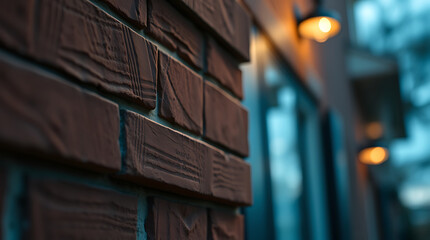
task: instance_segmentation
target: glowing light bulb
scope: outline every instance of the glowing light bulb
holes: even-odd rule
[[[363,163],[367,164],[376,165],[380,164],[387,160],[389,154],[387,149],[386,149],[382,147],[370,147],[372,148],[367,148],[362,150],[359,154],[359,160]]]
[[[319,28],[322,32],[327,33],[331,30],[332,27],[330,22],[326,17],[322,17],[319,21]]]
[[[386,152],[384,148],[380,147],[375,147],[377,148],[372,149],[370,153],[370,159],[371,159],[373,163],[378,164],[382,162],[386,159]]]
[[[298,29],[300,36],[308,39],[312,39],[318,42],[324,42],[328,39],[336,35],[340,31],[341,27],[340,22],[334,18],[322,16],[317,16],[315,17],[311,17],[306,19],[299,23]]]

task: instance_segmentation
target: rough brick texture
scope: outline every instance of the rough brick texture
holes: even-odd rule
[[[252,199],[250,180],[250,165],[243,160],[232,155],[226,155],[219,151],[212,149],[211,154],[209,155],[212,165],[212,172],[211,170],[212,177],[210,186],[211,188],[211,192],[214,197],[223,199],[243,205],[251,205]]]
[[[83,91],[69,84],[60,81],[54,77],[33,69],[12,64],[0,58],[0,76],[1,80],[0,95],[0,141],[4,144],[17,146],[21,150],[38,152],[53,156],[53,160],[65,160],[69,163],[78,164],[90,168],[102,169],[111,171],[120,169],[121,162],[118,142],[119,132],[119,120],[118,107],[112,103],[92,94]]]
[[[33,239],[139,239],[147,235],[147,239],[244,239],[243,216],[235,214],[240,206],[252,205],[250,165],[241,158],[248,156],[248,113],[239,101],[243,99],[242,74],[238,64],[249,59],[250,18],[237,0],[16,0],[0,2],[0,153],[9,157],[0,160],[0,193],[0,235]],[[6,216],[2,207],[6,198],[8,207],[19,210],[14,216]],[[10,186],[18,186],[6,192],[12,196],[4,196],[6,171]],[[61,182],[54,179],[69,179],[81,183]]]
[[[137,215],[137,197],[122,194],[108,190],[103,190],[75,184],[62,182],[56,182],[45,180],[32,180],[29,184],[30,233],[31,239],[37,240],[50,239],[136,239]]]
[[[103,0],[104,2],[114,9],[117,13],[123,17],[124,17],[133,24],[140,28],[146,27],[147,23],[147,1],[145,0]]]
[[[205,137],[210,140],[220,144],[234,151],[243,156],[247,156],[249,151],[248,144],[248,115],[246,110],[238,103],[237,103],[226,94],[222,92],[222,90],[210,83],[206,82],[205,85],[205,108],[204,112],[206,132],[205,133]]]
[[[3,238],[3,213],[5,209],[4,203],[5,201],[5,194],[7,182],[6,175],[4,171],[2,170],[0,170],[0,240],[4,239]]]
[[[221,211],[212,210],[209,212],[210,220],[210,239],[217,240],[229,239],[230,240],[244,240],[244,217],[241,215],[233,215],[233,214]]]
[[[207,239],[207,211],[203,208],[172,202],[157,198],[151,200],[152,203],[150,207],[147,219],[145,223],[145,228],[147,232],[149,240],[162,239],[183,239],[196,240]]]
[[[4,26],[0,31],[0,41],[8,47],[18,49],[36,59],[47,63],[66,72],[79,80],[96,86],[106,91],[139,103],[149,108],[155,108],[156,90],[156,70],[157,48],[128,28],[85,0],[42,0],[38,2],[40,10],[36,10],[32,1],[19,0],[0,10],[1,14],[5,13],[5,19],[0,25],[7,26],[8,22],[16,21],[21,24],[11,31]],[[9,13],[4,11],[16,9],[20,10]],[[21,12],[25,13],[22,20]]]
[[[226,42],[234,51],[239,60],[244,61],[249,61],[249,48],[250,30],[251,22],[250,18],[243,8],[240,6],[236,0],[170,0],[180,5],[184,6],[195,14],[199,20],[203,21],[206,25]]]
[[[159,81],[160,97],[159,112],[160,116],[200,135],[202,134],[203,128],[203,81],[201,77],[190,70],[183,65],[164,54],[160,53]]]
[[[250,205],[251,201],[250,170],[249,165],[240,159],[232,156],[227,157],[223,152],[186,136],[129,111],[125,111],[121,113],[125,119],[124,130],[126,150],[123,178],[129,179],[145,186],[155,187],[174,192],[178,192],[185,195],[202,198],[211,198],[215,200],[240,205]]]
[[[212,39],[209,39],[207,47],[207,55],[206,59],[207,65],[207,70],[208,74],[212,76],[225,87],[232,91],[235,95],[241,99],[243,98],[242,73],[238,66],[237,62],[231,57],[227,51],[220,47],[218,43]]]
[[[132,112],[121,112],[125,120],[124,133],[125,137],[126,151],[124,171],[127,176],[143,184],[152,186],[156,183],[169,190],[172,187],[183,189],[199,194],[208,194],[209,190],[209,178],[208,178],[210,167],[210,162],[206,161],[207,152],[207,148],[204,144],[156,123]]]
[[[190,20],[188,20],[166,0],[150,0],[150,6],[148,29],[150,35],[170,49],[177,52],[180,57],[194,66],[200,69],[202,68],[203,60],[202,53],[203,55],[203,36]]]

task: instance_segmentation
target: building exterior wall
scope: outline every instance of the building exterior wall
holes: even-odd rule
[[[368,196],[371,192],[366,166],[357,162],[357,134],[358,118],[351,83],[347,73],[346,58],[350,43],[346,1],[338,0],[316,1],[309,1],[255,0],[242,0],[250,12],[260,36],[264,36],[273,50],[294,74],[300,84],[314,97],[318,110],[319,120],[323,123],[330,116],[334,116],[340,130],[335,134],[331,133],[323,138],[321,145],[326,146],[325,144],[336,136],[343,145],[333,154],[330,159],[345,167],[339,171],[344,178],[334,181],[343,181],[342,188],[342,204],[334,205],[340,220],[333,221],[332,217],[334,213],[330,206],[332,199],[329,192],[323,192],[328,195],[328,205],[323,205],[328,215],[321,217],[317,224],[322,225],[321,221],[326,221],[325,227],[332,229],[335,233],[328,231],[325,236],[318,235],[309,239],[372,239],[376,236],[371,229],[376,227],[371,224],[373,218],[371,196]],[[307,15],[317,7],[317,3],[326,9],[333,10],[340,14],[342,29],[338,35],[324,43],[319,43],[302,38],[298,35],[297,26],[298,17]],[[256,43],[255,49],[250,50],[259,52],[257,60],[251,57],[251,64],[246,66],[247,72],[244,79],[245,85],[250,93],[260,91],[253,89],[258,82],[265,81],[265,77],[251,71],[260,72],[258,60],[265,57],[267,50],[261,50],[261,46]],[[248,212],[258,211],[259,204],[271,204],[256,198],[253,205]],[[267,161],[263,153],[256,151],[256,155],[260,154],[264,156],[258,156],[251,154],[249,161]],[[263,174],[263,170],[252,168],[253,176]],[[264,140],[264,134],[254,132],[251,127],[250,135],[257,135]],[[255,104],[249,98],[244,100],[257,108],[265,108]],[[254,182],[259,180],[253,179],[253,187],[255,192],[260,183]],[[250,123],[252,125],[264,128],[264,124]],[[326,191],[333,182],[326,182]],[[325,169],[327,158],[320,166]],[[251,117],[251,121],[258,122],[255,117]],[[323,175],[331,174],[323,169]],[[275,231],[267,226],[268,232]],[[322,154],[329,149],[324,148]],[[251,139],[251,145],[255,145]],[[261,94],[256,98],[261,98]],[[311,231],[316,231],[310,227]]]
[[[244,159],[249,155],[248,136],[248,111],[240,104],[243,98],[242,75],[238,64],[249,60],[249,34],[252,19],[238,2],[231,0],[66,0],[19,0],[0,2],[0,228],[0,239],[70,239],[244,239],[244,217],[240,212],[240,207],[252,205],[250,166]]]

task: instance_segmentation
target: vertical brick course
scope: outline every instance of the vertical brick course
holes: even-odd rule
[[[207,82],[205,84],[205,105],[204,112],[206,130],[205,137],[210,140],[220,144],[236,152],[242,156],[247,156],[249,151],[248,146],[248,115],[246,110],[239,104],[234,101],[217,87],[211,83]]]
[[[172,202],[158,198],[154,198],[150,207],[147,219],[145,225],[149,240],[162,239],[181,239],[198,240],[207,238],[207,214],[206,209],[198,207]]]
[[[150,35],[159,41],[169,49],[177,52],[179,56],[192,65],[199,69],[201,69],[203,65],[203,35],[192,22],[188,20],[166,0],[149,0],[151,6],[149,14],[148,30]]]
[[[113,191],[98,189],[76,184],[44,180],[32,180],[29,185],[30,215],[30,233],[31,239],[37,240],[52,239],[125,239],[136,240],[137,215],[137,197],[118,193]]]
[[[159,111],[160,116],[189,130],[200,135],[202,134],[203,128],[203,82],[202,78],[183,65],[164,54],[160,53],[159,65],[159,87],[160,91],[159,96],[160,100]]]
[[[118,142],[119,134],[119,111],[116,105],[97,96],[88,93],[52,77],[35,70],[12,64],[0,58],[0,76],[2,80],[0,92],[0,140],[3,144],[16,145],[22,150],[40,152],[51,156],[55,160],[83,166],[92,169],[114,171],[120,170],[121,162]]]

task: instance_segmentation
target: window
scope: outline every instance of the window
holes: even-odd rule
[[[317,239],[328,239],[325,188],[322,162],[320,129],[320,121],[316,101],[308,94],[285,62],[278,56],[269,43],[259,31],[254,28],[251,44],[251,62],[242,67],[246,97],[243,104],[249,108],[250,130],[250,156],[248,160],[252,167],[252,178],[254,201],[254,205],[246,210],[247,239],[280,239],[284,240]]]

